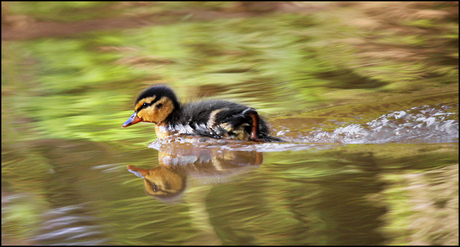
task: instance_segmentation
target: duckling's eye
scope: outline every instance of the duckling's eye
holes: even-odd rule
[[[156,105],[156,108],[160,109],[163,105],[160,103]]]
[[[159,191],[158,190],[157,186],[155,184],[151,184],[152,186],[152,190],[155,192]]]
[[[139,111],[149,106],[151,104],[147,103],[144,103],[136,110]]]
[[[158,186],[154,183],[148,180],[147,181],[151,188],[153,192],[157,192],[159,190]]]

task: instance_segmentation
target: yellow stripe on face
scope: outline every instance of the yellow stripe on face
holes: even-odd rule
[[[141,99],[135,106],[135,111],[137,112],[140,107],[145,103],[149,104],[153,101],[155,100],[156,96],[155,94],[154,96]]]
[[[174,105],[173,103],[168,97],[164,96],[153,104],[145,108],[143,108],[137,112],[137,116],[143,120],[145,122],[150,122],[155,123],[157,124],[162,122],[172,113],[174,109]],[[146,101],[141,104],[140,104],[142,101],[139,102],[140,106],[139,107],[144,103],[151,103],[152,101],[148,102]],[[150,98],[145,98],[148,99]]]

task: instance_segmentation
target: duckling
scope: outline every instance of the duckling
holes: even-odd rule
[[[155,130],[157,137],[161,139],[178,133],[182,134],[215,138],[218,139],[225,139],[248,140],[258,142],[282,142],[280,138],[269,136],[269,131],[266,122],[260,117],[255,109],[237,103],[221,100],[214,99],[188,103],[189,104],[180,104],[173,90],[166,86],[160,85],[156,85],[146,89],[140,93],[135,102],[134,107],[135,113],[121,126],[124,128],[140,122],[148,122],[155,123]]]

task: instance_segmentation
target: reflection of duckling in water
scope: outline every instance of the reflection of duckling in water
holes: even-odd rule
[[[187,177],[203,179],[212,178],[221,178],[245,171],[248,167],[261,165],[263,160],[262,153],[255,152],[220,150],[220,151],[209,149],[178,149],[178,153],[169,153],[164,151],[160,152],[159,159],[160,166],[155,168],[147,169],[139,168],[132,165],[128,165],[128,170],[144,180],[144,189],[147,194],[162,199],[173,199],[179,197],[184,191],[187,186]]]
[[[222,138],[244,140],[277,142],[282,141],[280,138],[269,136],[268,128],[264,120],[260,118],[256,110],[240,104],[221,100],[208,100],[181,105],[178,101],[173,91],[169,87],[158,85],[147,88],[137,98],[135,102],[135,113],[121,126],[124,128],[139,122],[151,122],[156,124],[155,130],[158,138],[163,138],[177,133],[191,135],[195,135],[220,139]]]
[[[186,187],[186,182],[187,178],[185,174],[179,169],[172,169],[168,167],[160,166],[155,168],[149,169],[144,169],[136,167],[132,165],[128,165],[128,170],[144,180],[144,189],[147,194],[161,198],[166,198],[173,197],[182,193]]]

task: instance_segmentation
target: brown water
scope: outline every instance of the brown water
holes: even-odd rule
[[[39,196],[31,190],[20,193],[8,192],[14,185],[7,181],[2,196],[4,227],[13,231],[17,224],[24,224],[11,217],[32,217],[33,230],[23,243],[32,244],[273,244],[382,244],[399,241],[400,237],[415,243],[436,243],[436,239],[454,241],[458,200],[458,164],[453,165],[458,159],[458,143],[440,143],[436,140],[454,140],[458,132],[458,122],[435,121],[429,126],[420,127],[426,132],[416,131],[405,137],[405,143],[389,143],[388,137],[375,138],[375,129],[368,129],[368,139],[362,137],[364,132],[345,126],[330,132],[321,132],[323,137],[343,136],[335,142],[304,142],[255,144],[250,142],[226,141],[203,138],[178,137],[156,141],[147,146],[129,150],[116,148],[109,144],[75,141],[51,140],[34,142],[30,149],[46,159],[52,168],[47,171],[46,196]],[[144,186],[152,186],[128,171],[127,165],[150,170],[153,183],[157,185],[157,191],[148,193]],[[317,138],[320,132],[314,132],[307,136],[289,131],[289,126],[275,126],[294,136],[293,140]],[[19,174],[34,180],[34,170],[24,170]],[[432,112],[439,117],[449,115],[440,109]],[[431,121],[431,115],[422,119],[420,114],[418,120]],[[406,143],[412,138],[418,138],[416,143]],[[399,125],[419,122],[412,120]],[[349,144],[356,141],[368,143]],[[427,236],[418,236],[424,231]],[[422,143],[421,136],[427,139]],[[34,181],[37,186],[42,182]]]
[[[2,4],[2,244],[137,245],[204,245],[208,244],[269,245],[370,245],[396,244],[458,245],[458,15],[448,3],[274,3],[266,5],[230,3],[51,3]],[[121,125],[132,113],[133,100],[141,89],[158,82],[171,86],[183,102],[205,98],[223,98],[253,106],[270,124],[272,135],[285,139],[284,143],[254,143],[179,136],[157,141],[153,124],[143,123],[122,130]]]

